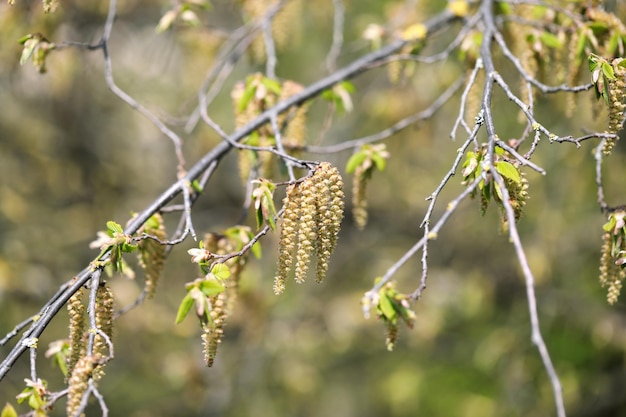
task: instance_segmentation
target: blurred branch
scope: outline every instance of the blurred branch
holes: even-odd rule
[[[356,139],[339,143],[334,145],[322,146],[306,146],[304,149],[309,152],[320,154],[335,153],[359,147],[366,144],[380,141],[392,136],[399,132],[416,123],[422,121],[429,119],[447,102],[448,102],[463,84],[463,79],[459,78],[441,94],[437,98],[429,107],[419,112],[405,118],[396,123],[390,127],[377,133]]]
[[[345,8],[343,4],[343,0],[333,0],[334,13],[333,26],[333,38],[331,47],[326,58],[326,66],[328,71],[333,72],[336,68],[337,62],[343,43],[343,32],[345,16]]]

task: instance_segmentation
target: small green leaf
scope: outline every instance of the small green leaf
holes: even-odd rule
[[[356,87],[355,86],[352,82],[348,81],[343,81],[338,84],[349,93],[353,93],[356,91]]]
[[[594,72],[595,69],[600,65],[599,58],[598,56],[594,54],[590,54],[588,57],[588,61],[589,69],[590,72]]]
[[[263,224],[264,221],[263,212],[261,205],[260,205],[255,209],[256,219],[257,229],[260,229]]]
[[[486,200],[486,201],[490,201],[492,195],[491,186],[493,182],[490,182],[485,184],[483,179],[482,181],[481,179],[482,186],[481,190],[483,195]],[[479,182],[479,186],[481,185]]]
[[[251,250],[252,254],[256,257],[254,258],[260,259],[262,255],[262,251],[261,246],[259,242],[256,242],[256,243],[252,245]]]
[[[346,166],[346,171],[349,175],[350,174],[354,173],[357,167],[363,163],[363,162],[367,157],[366,153],[362,151],[357,151],[359,152],[354,153],[349,159]]]
[[[204,295],[208,297],[219,294],[225,290],[225,287],[221,284],[214,278],[207,278],[200,283],[200,289]]]
[[[268,90],[277,95],[280,95],[282,91],[282,87],[279,81],[264,77],[262,80],[262,83]]]
[[[394,321],[397,317],[397,313],[393,305],[393,302],[385,292],[380,294],[380,300],[379,304],[380,310],[385,318],[390,321]]]
[[[612,235],[611,256],[611,257],[615,258],[619,255],[621,247],[621,236],[613,235]]]
[[[176,322],[174,323],[178,324],[182,322],[189,312],[194,303],[194,300],[192,296],[191,296],[189,292],[183,299],[179,307],[176,318]]]
[[[110,236],[112,237],[114,233],[118,233],[123,234],[123,229],[121,225],[113,221],[107,221],[106,226],[107,224],[107,232],[108,230]]]
[[[243,94],[239,101],[238,106],[238,111],[243,112],[248,106],[248,105],[254,96],[256,92],[257,86],[254,82],[248,82],[245,89]]]
[[[501,201],[503,201],[503,197],[502,192],[500,186],[496,183],[494,183],[494,187],[496,192],[497,198]]]
[[[273,199],[272,193],[270,191],[266,191],[263,196],[262,207],[263,211],[264,211],[263,215],[265,216],[267,224],[269,225],[272,230],[276,229],[275,221],[274,219],[277,214]]]
[[[33,38],[33,35],[28,35],[25,37],[20,39],[20,41],[24,46],[20,60],[20,65],[24,65],[32,55],[36,47],[40,43],[39,39]]]
[[[378,170],[382,172],[385,169],[386,165],[386,159],[378,153],[373,153],[372,155],[372,159]]]
[[[614,216],[610,216],[609,221],[603,225],[603,230],[605,230],[607,232],[612,232],[614,229],[616,224],[616,220]]]
[[[542,43],[550,48],[559,49],[562,47],[562,43],[560,39],[555,35],[547,32],[544,32],[540,34],[539,38]]]
[[[42,407],[43,406],[43,402],[39,395],[34,390],[29,397],[28,400],[28,404],[31,409],[36,410]]]
[[[409,308],[404,306],[401,302],[395,305],[399,308],[399,312],[400,316],[405,323],[408,328],[412,329],[415,319],[416,316],[414,311]]]
[[[155,29],[157,33],[163,33],[171,28],[178,15],[178,10],[173,9],[166,12],[161,18]]]
[[[200,193],[203,191],[202,187],[199,181],[196,179],[191,182],[191,186],[195,192]]]
[[[515,183],[519,184],[521,180],[519,171],[515,166],[508,162],[504,161],[499,161],[495,163],[496,171],[501,175],[506,178],[515,182]]]
[[[0,412],[0,417],[18,417],[18,415],[16,411],[12,405],[11,404],[7,402],[2,410],[1,414]]]
[[[609,81],[604,76],[604,85],[603,94],[604,100],[607,105],[609,105],[609,99],[610,95],[609,88]]]
[[[613,68],[608,62],[603,62],[602,65],[602,70],[605,77],[609,80],[614,80],[615,76]]]
[[[607,22],[597,21],[598,20],[588,23],[588,27],[592,29],[593,33],[593,34],[598,35],[603,33],[607,31],[608,29],[608,24]]]
[[[160,223],[159,216],[155,214],[150,217],[146,222],[144,226],[144,229],[149,230],[158,230],[161,224]]]
[[[225,264],[221,263],[216,263],[213,267],[211,271],[214,276],[219,279],[222,280],[229,278],[231,275],[230,269]]]

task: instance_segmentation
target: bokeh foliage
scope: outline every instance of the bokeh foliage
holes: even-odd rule
[[[384,173],[375,173],[368,185],[369,223],[362,232],[346,217],[326,281],[320,285],[308,282],[276,298],[271,288],[275,270],[276,234],[263,241],[263,259],[251,260],[241,279],[237,309],[225,328],[225,338],[213,369],[204,368],[196,323],[191,320],[175,325],[176,310],[185,292],[184,285],[198,273],[184,250],[195,246],[190,240],[171,252],[155,298],[119,319],[114,330],[117,358],[108,365],[101,387],[112,415],[137,416],[323,416],[439,415],[446,416],[553,416],[552,396],[545,372],[530,340],[524,285],[508,237],[500,232],[499,214],[495,206],[482,217],[477,202],[465,203],[429,248],[430,284],[417,304],[414,330],[402,332],[393,354],[386,351],[381,323],[363,319],[359,303],[364,290],[420,236],[420,223],[427,205],[426,199],[448,169],[459,145],[448,137],[458,108],[458,96],[433,118],[386,141],[390,156]],[[171,144],[156,128],[106,90],[100,55],[72,48],[51,52],[43,75],[30,65],[19,66],[21,36],[39,31],[52,41],[97,39],[107,12],[106,3],[62,1],[55,14],[42,14],[40,1],[18,1],[0,8],[0,335],[36,310],[56,289],[97,255],[88,246],[109,219],[122,223],[176,179],[176,161]],[[597,280],[604,216],[598,211],[591,140],[578,149],[569,143],[547,145],[533,158],[549,175],[528,174],[530,198],[518,225],[535,275],[542,329],[563,385],[570,416],[626,416],[625,379],[626,329],[623,300],[609,307]],[[120,2],[110,47],[117,81],[127,92],[182,131],[181,120],[192,111],[198,88],[225,35],[244,23],[237,2],[213,0],[211,9],[199,12],[200,28],[179,27],[157,34],[155,28],[170,4],[138,0]],[[311,105],[308,126],[309,143],[316,144],[324,132],[324,145],[376,132],[428,105],[466,69],[455,58],[433,65],[417,64],[415,74],[393,85],[384,67],[355,79],[354,112],[335,117],[331,129],[325,133],[326,103],[318,100]],[[306,85],[324,75],[333,11],[331,0],[305,6],[288,21],[290,37],[278,53],[277,76]],[[369,23],[398,25],[425,18],[444,7],[444,2],[362,1],[346,1],[345,44],[339,63],[346,63],[370,48],[361,36]],[[234,155],[229,155],[212,181],[212,191],[202,196],[192,214],[198,231],[219,231],[239,221],[244,197]],[[564,133],[603,128],[606,118],[597,116],[594,92],[580,93],[573,116],[564,117],[564,96],[537,97],[537,113],[551,120],[551,130]],[[210,110],[213,118],[230,132],[235,123],[229,93],[236,82],[265,68],[256,56],[243,56]],[[605,166],[607,201],[623,204],[624,143],[619,141]],[[221,140],[207,126],[201,126],[185,139],[184,152],[189,164]],[[22,391],[29,364],[24,359],[0,385],[0,405]],[[131,303],[140,291],[140,283],[117,276],[109,281],[119,307]],[[499,114],[500,131],[514,137],[520,134],[516,108],[502,96],[496,96],[494,105],[511,110]],[[420,267],[417,257],[396,277],[407,292],[419,284]],[[61,314],[40,342],[42,346],[67,334],[67,317]],[[59,370],[42,363],[39,369],[50,385],[64,382]],[[459,175],[441,197],[446,202],[463,188]],[[345,167],[349,152],[321,157]],[[426,47],[435,51],[449,39],[436,39]],[[50,415],[63,415],[61,406]],[[620,3],[617,15],[626,16]]]

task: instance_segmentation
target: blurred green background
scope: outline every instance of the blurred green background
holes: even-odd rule
[[[555,416],[551,386],[531,340],[524,284],[512,247],[500,230],[497,207],[481,216],[478,202],[464,202],[429,249],[430,272],[427,291],[416,305],[417,319],[414,330],[402,328],[395,352],[386,352],[382,322],[363,318],[359,302],[363,294],[422,234],[420,226],[430,195],[449,168],[464,137],[451,141],[449,132],[458,112],[458,95],[432,119],[387,140],[391,156],[386,173],[374,177],[370,185],[370,223],[365,231],[356,231],[348,214],[325,283],[288,284],[286,293],[276,298],[271,290],[276,258],[276,235],[263,240],[263,259],[251,261],[242,279],[242,291],[213,368],[203,367],[198,323],[190,318],[174,326],[177,305],[185,294],[184,284],[198,275],[185,250],[196,246],[190,239],[173,250],[155,298],[117,320],[114,337],[116,355],[100,385],[112,416],[362,416]],[[19,67],[19,37],[39,31],[53,41],[97,42],[109,7],[106,2],[62,1],[56,14],[42,15],[40,1],[16,1],[15,5],[0,4],[0,334],[35,312],[58,288],[97,256],[88,246],[109,219],[124,224],[132,212],[141,210],[177,178],[172,143],[144,118],[114,96],[104,85],[102,53],[69,48],[50,54],[47,74],[41,75],[29,64]],[[597,280],[603,218],[596,202],[594,140],[575,145],[542,143],[532,160],[548,171],[545,177],[528,170],[530,198],[519,228],[535,278],[543,334],[562,382],[569,416],[626,416],[626,327],[624,302],[609,308]],[[170,3],[121,0],[110,44],[114,73],[119,86],[182,134],[184,121],[193,109],[198,89],[226,35],[243,23],[239,2],[217,0],[201,15],[202,27],[155,34],[155,26]],[[322,131],[328,105],[319,99],[312,104],[308,125],[309,144],[331,144],[374,133],[427,106],[465,70],[454,55],[448,62],[418,66],[413,77],[391,85],[384,67],[355,79],[354,112],[335,118],[329,132]],[[288,43],[279,51],[277,75],[306,85],[328,74],[324,62],[331,42],[333,9],[331,0],[299,5],[288,21]],[[445,7],[445,2],[346,1],[345,39],[339,66],[367,53],[369,46],[360,36],[369,23],[397,26],[422,20]],[[238,222],[244,197],[233,153],[225,159],[192,213],[198,232],[219,231]],[[547,127],[560,136],[604,129],[606,113],[595,114],[593,92],[581,93],[573,118],[564,117],[564,94],[539,99],[536,113]],[[229,132],[234,124],[229,92],[235,82],[265,66],[246,55],[240,59],[208,113]],[[603,167],[608,205],[625,204],[624,187],[626,156],[622,142]],[[61,312],[40,340],[39,372],[54,391],[63,388],[63,377],[42,354],[48,343],[67,336],[67,313]],[[500,138],[517,138],[523,130],[514,107],[499,93],[494,102]],[[201,126],[183,138],[188,167],[219,141],[207,126]],[[29,374],[26,356],[0,384],[0,405],[15,399]],[[110,281],[119,307],[131,303],[141,290],[141,283],[114,276]],[[410,293],[418,286],[421,270],[419,256],[402,268],[397,276],[399,290]],[[445,189],[435,210],[436,219],[463,188],[457,175]],[[349,152],[332,155],[309,155],[344,167]],[[438,35],[424,53],[439,51],[454,34]],[[51,415],[64,415],[63,400]],[[175,228],[176,217],[168,217],[169,232]],[[95,406],[87,415],[101,415]],[[0,348],[3,358],[11,345]]]

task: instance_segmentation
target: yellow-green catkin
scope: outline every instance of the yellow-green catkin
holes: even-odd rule
[[[620,240],[621,246],[617,248],[613,248],[614,242],[612,231],[605,231],[602,237],[602,255],[600,258],[600,285],[604,288],[608,288],[607,293],[607,302],[612,305],[616,303],[622,289],[622,282],[626,277],[626,270],[615,263],[618,258],[614,255],[615,251],[619,254],[622,250],[626,250],[626,244]]]
[[[385,343],[388,351],[392,351],[394,349],[397,339],[399,331],[399,327],[397,323],[393,323],[390,321],[386,321],[386,339]]]
[[[263,85],[264,74],[256,73],[247,78],[245,82],[240,82],[236,84],[231,92],[235,115],[235,122],[237,130],[242,127],[269,108],[273,107],[278,102],[278,96]],[[241,179],[244,184],[250,179],[251,172],[257,171],[259,176],[270,179],[273,175],[275,162],[274,155],[270,152],[259,152],[247,149],[242,149],[238,151],[239,163],[239,170]],[[264,147],[271,147],[275,145],[274,133],[269,123],[257,129],[254,133],[243,140],[242,144]],[[242,102],[247,88],[255,88],[255,94],[250,100],[244,103],[246,107],[242,107]]]
[[[365,173],[366,169],[362,166],[358,166],[355,170],[353,177],[352,202],[353,207],[352,210],[353,219],[358,229],[363,230],[367,224],[368,220],[368,216],[367,185],[368,177]]]
[[[626,106],[624,102],[626,98],[626,69],[619,64],[624,60],[621,58],[613,60],[612,65],[615,78],[609,81],[609,120],[608,133],[618,133],[623,127],[624,121],[626,117],[624,113]],[[603,152],[605,155],[609,155],[615,145],[617,138],[607,138],[604,143]]]
[[[299,23],[302,12],[302,0],[290,0],[284,4],[274,17],[271,26],[271,32],[277,52],[283,49],[288,45],[296,45],[300,43]],[[256,19],[261,19],[270,9],[278,4],[280,0],[244,0],[243,5],[244,12],[250,17]],[[254,60],[258,62],[263,62],[266,58],[266,51],[264,38],[262,32],[254,41],[251,46],[250,51]]]
[[[510,202],[515,214],[515,220],[517,221],[520,219],[528,197],[528,181],[524,172],[519,171],[520,173],[520,181],[518,182],[512,181],[507,178],[505,180],[509,194]]]
[[[85,307],[83,303],[83,290],[82,286],[78,291],[73,294],[68,301],[67,307],[69,316],[69,350],[67,366],[68,375],[71,375],[73,370],[81,355],[84,348],[85,316]]]
[[[343,218],[344,204],[343,180],[337,168],[327,163],[321,163],[319,167],[321,181],[317,181],[318,194],[322,203],[318,206],[318,239],[316,247],[317,259],[316,279],[319,283],[325,278],[328,267],[328,261],[335,248],[341,224]]]
[[[113,295],[110,289],[105,283],[99,286],[96,295],[96,301],[95,318],[97,329],[100,331],[111,341],[113,326],[114,304]],[[94,339],[93,350],[93,354],[99,357],[110,356],[110,349],[106,339],[101,333],[96,333]],[[94,379],[100,379],[104,374],[103,365],[98,365],[94,372]]]
[[[328,268],[328,260],[335,247],[343,215],[344,203],[343,182],[338,170],[327,163],[321,163],[311,176],[298,183],[289,186],[284,201],[284,211],[280,237],[278,266],[274,286],[275,293],[279,294],[284,291],[286,279],[294,263],[295,277],[296,282],[301,283],[306,279],[313,256],[317,257],[316,278],[319,283],[324,279]]]
[[[565,81],[570,85],[576,85],[582,71],[581,59],[577,54],[577,49],[580,38],[580,29],[575,29],[570,33],[569,40],[564,47],[568,52],[566,74]],[[572,117],[576,108],[576,94],[566,94],[566,102],[565,113],[568,118]]]
[[[90,356],[85,356],[79,359],[72,372],[68,382],[68,390],[66,410],[68,416],[75,416],[79,411],[82,398],[88,388],[89,380],[92,376],[94,370],[94,366],[99,362],[99,358],[94,355]],[[82,412],[81,417],[85,415]]]
[[[238,294],[239,281],[243,270],[247,262],[247,256],[244,255],[231,258],[224,263],[228,267],[231,274],[230,277],[222,281],[222,284],[226,286],[225,294],[226,306],[225,308],[226,316],[230,314],[233,310]],[[237,242],[233,239],[221,234],[214,233],[210,233],[205,236],[205,248],[212,253],[219,255],[224,255],[238,251],[239,245],[249,242],[241,240]],[[235,227],[242,233],[245,233],[250,229],[244,225]]]
[[[286,114],[279,116],[278,123],[281,130],[286,122],[286,128],[283,129],[282,142],[285,149],[290,151],[293,156],[297,157],[302,152],[299,152],[305,144],[306,140],[306,125],[308,108],[308,104],[304,103]],[[303,90],[303,86],[295,82],[287,80],[283,82],[280,100],[280,102],[298,93]]]
[[[210,318],[208,322],[203,325],[203,331],[202,338],[205,363],[209,368],[213,365],[217,350],[222,341],[224,330],[223,330],[227,313],[227,296],[226,291],[210,298]]]
[[[295,250],[298,239],[301,193],[297,184],[292,184],[287,187],[285,199],[283,200],[284,210],[280,234],[278,265],[274,283],[274,293],[279,294],[285,290],[285,283],[293,263],[293,254]]]
[[[159,279],[163,271],[166,254],[166,247],[155,240],[150,238],[142,240],[139,244],[139,253],[138,251],[139,264],[144,271],[145,277],[145,288],[146,294],[149,299],[154,297]],[[143,227],[143,232],[162,241],[166,240],[166,233],[162,217],[159,213],[153,215],[153,221]]]
[[[317,239],[317,207],[316,200],[317,196],[315,187],[314,176],[307,178],[299,187],[302,195],[301,202],[301,208],[300,225],[298,233],[298,242],[296,252],[295,277],[296,282],[301,283],[305,281],[308,272],[311,256],[314,250],[314,244]]]

